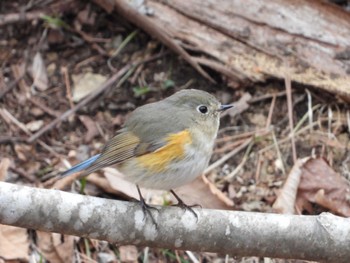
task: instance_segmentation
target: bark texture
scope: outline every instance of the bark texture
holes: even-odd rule
[[[186,1],[178,0],[150,0],[146,2],[150,15],[139,13],[148,23],[140,23],[140,18],[125,11],[125,1],[118,0],[114,2],[117,11],[132,22],[152,35],[181,55],[174,47],[175,43],[190,51],[197,51],[190,58],[186,55],[185,59],[194,66],[194,61],[211,68],[228,77],[233,85],[239,85],[251,82],[263,81],[269,77],[284,78],[287,74],[294,81],[324,89],[328,91],[342,95],[350,95],[349,83],[350,79],[350,14],[339,7],[332,4],[316,0],[307,1],[297,0],[273,0],[269,1],[243,0],[190,0]],[[105,2],[112,3],[107,0],[94,0],[101,5]],[[170,36],[165,42],[164,35]],[[133,8],[140,10],[139,6]]]

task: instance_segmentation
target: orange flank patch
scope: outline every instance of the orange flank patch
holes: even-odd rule
[[[145,168],[157,173],[164,171],[167,166],[170,162],[174,160],[183,158],[185,153],[185,145],[192,142],[191,133],[187,130],[174,134],[171,134],[166,138],[167,144],[164,146],[158,149],[154,152],[137,157],[137,159],[141,165]]]

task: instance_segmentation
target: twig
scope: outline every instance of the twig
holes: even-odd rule
[[[341,121],[341,113],[340,113],[341,111],[338,105],[336,104],[334,105],[337,111],[337,115],[336,113],[337,119],[335,123],[338,124],[334,127],[333,132],[333,136],[335,136],[335,134],[338,134],[342,128],[343,125]]]
[[[248,101],[248,103],[252,104],[253,103],[259,102],[263,100],[269,99],[275,96],[277,97],[281,97],[286,95],[286,91],[283,91],[281,92],[270,94],[263,95],[255,98],[253,98]]]
[[[10,112],[3,108],[1,109],[0,110],[0,115],[6,120],[8,120],[15,124],[18,127],[29,136],[33,134],[27,129],[25,125],[16,119]],[[59,153],[58,155],[52,148],[42,141],[38,139],[38,143],[45,149],[57,157],[59,157]]]
[[[273,95],[269,111],[268,117],[266,122],[266,126],[265,126],[267,130],[269,128],[271,124],[273,111],[275,106],[276,99],[276,95],[274,93],[274,97]]]
[[[41,135],[55,127],[59,123],[64,120],[84,106],[88,103],[90,102],[99,95],[106,89],[122,76],[126,72],[130,69],[131,65],[132,64],[129,64],[125,66],[99,87],[99,88],[95,90],[91,93],[84,99],[81,101],[75,106],[69,110],[65,112],[60,116],[30,137],[28,140],[29,143],[31,143],[41,136]]]
[[[143,70],[144,66],[144,64],[140,65],[139,68],[138,66],[134,72],[133,76],[130,78],[129,82],[133,85],[135,84],[138,77]]]
[[[230,80],[234,80],[239,82],[243,82],[244,80],[248,80],[253,81],[253,79],[242,71],[241,71],[237,69],[232,65],[229,67],[221,63],[214,60],[203,57],[198,57],[194,58],[194,60],[199,63],[203,65],[207,66],[224,75],[230,79]]]
[[[22,75],[12,82],[4,89],[0,91],[0,99],[2,99],[2,98],[5,94],[13,89],[19,82],[20,81],[24,78],[24,74],[22,74]]]
[[[267,146],[262,149],[258,150],[259,154],[261,154],[266,151],[271,149],[276,146],[275,145],[274,143],[272,144]],[[303,133],[310,129],[308,124],[308,126],[302,128],[297,132],[293,135],[298,136]],[[285,138],[278,140],[278,144],[281,145],[281,144],[285,143],[291,139],[289,137],[285,137]],[[319,123],[317,122],[313,122],[312,125],[315,126],[319,125]]]
[[[247,149],[245,153],[241,162],[240,163],[233,171],[223,178],[223,180],[227,181],[233,178],[241,169],[244,165],[248,159],[249,155],[254,144],[254,143],[253,139],[249,144]]]
[[[226,115],[230,115],[230,117],[233,117],[240,114],[248,109],[250,106],[248,103],[251,98],[251,96],[249,93],[245,92],[240,98],[239,100],[231,103],[232,104],[234,105],[234,108],[231,110],[226,111],[221,114],[221,118],[225,117]]]
[[[309,109],[308,112],[304,114],[304,115],[295,126],[294,129],[293,133],[295,134],[297,132],[307,119],[311,120],[310,119],[310,115],[314,114],[312,112],[311,114]],[[312,111],[317,110],[322,105],[318,104],[311,108],[311,112]],[[310,130],[313,130],[313,122],[309,123],[308,128],[309,126]]]
[[[0,144],[9,143],[22,142],[26,142],[27,139],[22,137],[5,136],[0,136]]]
[[[38,107],[44,111],[48,114],[54,117],[58,117],[60,114],[60,113],[48,107],[37,99],[38,98],[32,97],[28,97],[28,100],[34,104],[34,105]]]
[[[39,179],[34,176],[29,174],[22,169],[21,168],[17,168],[15,165],[11,165],[10,167],[10,171],[11,170],[18,174],[27,180],[31,183],[34,183],[38,181],[38,180]]]
[[[165,54],[158,54],[144,60],[138,61],[140,62],[131,63],[125,66],[116,73],[109,79],[98,88],[91,93],[84,99],[72,108],[68,110],[61,115],[43,128],[37,132],[28,139],[28,142],[31,143],[40,137],[41,135],[55,127],[58,124],[73,114],[81,108],[93,100],[99,95],[107,89],[133,67],[135,67],[140,64],[149,62],[153,60],[158,59]]]
[[[135,30],[127,36],[118,47],[116,51],[111,55],[107,62],[108,67],[113,71],[115,71],[115,69],[112,64],[112,60],[116,58],[119,54],[128,44],[134,37],[138,34],[139,30]]]
[[[263,160],[260,153],[259,155],[258,153],[258,160],[255,176],[255,181],[258,182],[260,177],[261,169],[262,164]]]
[[[89,35],[76,27],[75,28],[70,30],[77,32],[87,43],[91,44],[91,47],[97,51],[100,55],[104,56],[108,56],[108,53],[95,42],[93,40]]]
[[[249,137],[257,133],[259,133],[259,130],[253,130],[255,131],[246,132],[230,136],[228,136],[221,138],[216,139],[216,143],[218,144],[219,143],[227,142],[232,140],[244,138]],[[220,132],[225,129],[222,129],[218,132]]]
[[[147,48],[146,49],[143,53],[143,59],[149,58],[154,51],[158,45],[158,42],[152,41],[147,44]],[[138,79],[140,74],[144,73],[143,71],[145,64],[140,64],[134,71],[133,75],[134,76],[130,77],[129,82],[133,85],[135,84]],[[164,51],[164,49],[162,46],[160,53],[170,53],[170,50]]]
[[[242,144],[242,141],[244,142],[245,140],[238,140],[240,141],[235,141],[229,144],[225,144],[223,147],[215,149],[214,152],[216,154],[222,153],[227,151],[231,149],[236,147],[237,146]]]
[[[195,83],[195,80],[193,79],[191,79],[183,85],[179,87],[179,90],[186,89],[188,89],[191,85]]]
[[[332,138],[331,134],[332,135],[331,129],[333,118],[333,113],[331,108],[328,104],[327,110],[328,108],[328,120],[327,124],[328,123],[327,127],[328,133],[328,138]]]
[[[274,131],[272,131],[272,136],[273,140],[276,150],[278,158],[281,162],[281,166],[282,164],[281,168],[284,175],[286,174],[286,173],[283,162],[282,156],[278,143],[276,136]]]
[[[70,83],[68,74],[68,70],[67,67],[62,67],[61,72],[63,73],[65,81],[66,93],[66,95],[68,99],[70,106],[71,109],[72,107],[73,109],[74,105],[72,98],[72,95]]]
[[[175,254],[177,263],[182,263],[181,259],[179,255],[179,251],[177,250],[175,250]],[[142,262],[148,263],[148,257],[146,262],[145,260]]]
[[[346,112],[346,117],[348,129],[349,135],[350,133],[350,112],[348,109]]]
[[[17,13],[12,13],[4,15],[0,15],[0,26],[4,26],[4,25],[18,22],[22,22],[29,21],[41,18],[44,14],[42,11],[35,11],[31,12]]]
[[[192,252],[187,250],[187,251],[184,252],[189,256],[189,257],[193,263],[200,263],[200,261],[196,258]]]
[[[297,159],[297,155],[296,150],[294,133],[293,114],[292,91],[291,84],[291,80],[289,72],[287,72],[285,76],[285,84],[287,96],[288,113],[290,130],[291,130],[290,137],[292,146],[292,150],[293,162],[296,163]],[[287,65],[286,68],[289,69],[289,66],[287,61],[286,60]]]
[[[92,62],[97,59],[103,57],[100,55],[95,55],[93,56],[92,56],[81,61],[74,66],[75,71],[76,70],[85,65],[90,63],[91,62]]]
[[[117,83],[115,86],[115,88],[119,88],[128,78],[129,80],[129,78],[138,66],[134,66],[130,68],[124,75]]]
[[[310,124],[313,122],[313,116],[312,101],[312,97],[310,92],[307,88],[306,90],[308,101],[308,116],[310,128],[310,132],[312,132],[313,128]]]
[[[139,32],[139,30],[137,29],[135,30],[128,35],[120,44],[117,49],[112,55],[111,57],[114,58],[124,49],[122,48],[125,48],[131,40],[133,40],[134,36],[135,38],[136,36]]]
[[[218,160],[207,167],[207,168],[204,172],[204,174],[207,174],[224,163],[229,159],[231,158],[239,152],[246,147],[253,141],[253,137],[252,137],[248,139],[239,146],[223,156]]]
[[[318,131],[316,131],[311,134],[313,139],[313,140],[322,142],[322,143],[334,148],[343,149],[345,150],[348,149],[346,142],[345,144],[344,144],[339,141],[335,138],[330,138],[329,139],[328,134],[323,134],[325,133]]]

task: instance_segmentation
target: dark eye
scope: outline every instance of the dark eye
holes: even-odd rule
[[[209,113],[208,112],[208,107],[204,105],[201,105],[197,107],[197,109],[200,113],[205,114]]]

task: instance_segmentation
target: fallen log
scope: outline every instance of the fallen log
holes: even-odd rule
[[[138,11],[138,16],[143,16],[149,23],[142,24],[135,22],[135,17],[121,11],[120,5],[125,5],[125,1],[113,1],[117,11],[144,30],[171,48],[169,41],[163,42],[164,34],[191,53],[192,60],[215,70],[228,78],[234,86],[265,80],[272,77],[281,79],[288,75],[293,81],[323,89],[341,95],[350,95],[349,85],[350,81],[350,14],[337,6],[323,1],[279,0],[266,1],[242,0],[229,1],[221,0],[193,0],[183,1],[179,0],[165,1],[151,0],[147,1],[147,9],[152,11],[147,15]],[[111,1],[105,0],[95,0],[97,4],[108,6],[111,12]]]

